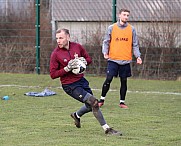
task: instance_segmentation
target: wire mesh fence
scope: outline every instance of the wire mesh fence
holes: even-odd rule
[[[181,75],[181,16],[180,12],[181,8],[181,2],[178,0],[128,0],[119,0],[116,5],[117,7],[117,13],[120,8],[129,8],[131,11],[129,23],[135,27],[139,40],[140,50],[142,54],[143,64],[137,66],[134,57],[132,64],[132,73],[134,78],[155,79],[178,79]],[[106,67],[107,63],[104,59],[101,51],[102,45],[102,41],[108,26],[112,23],[112,11],[113,1],[107,0],[99,0],[101,1],[89,0],[40,0],[40,74],[49,74],[49,64],[50,54],[56,45],[55,34],[56,29],[61,28],[68,28],[71,33],[71,41],[75,41],[81,43],[89,53],[92,58],[93,62],[87,69],[87,74],[105,76]],[[0,72],[21,73],[36,73],[36,33],[35,21],[37,16],[35,5],[37,1],[33,0],[1,0],[0,3],[0,27]]]

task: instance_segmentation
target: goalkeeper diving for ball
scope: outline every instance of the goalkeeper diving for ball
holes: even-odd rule
[[[80,116],[81,117],[88,112],[92,112],[95,117],[98,121],[104,130],[106,135],[122,135],[122,133],[111,128],[109,126],[106,122],[98,105],[98,101],[94,96],[89,86],[89,82],[84,78],[84,73],[79,72],[77,75],[71,71],[77,68],[78,68],[78,60],[81,60],[85,65],[89,65],[92,61],[90,57],[84,48],[79,44],[74,42],[70,42],[70,37],[69,30],[65,29],[58,29],[56,32],[56,40],[58,45],[53,51],[51,55],[50,64],[50,75],[52,79],[60,78],[60,80],[62,87],[65,92],[76,100],[85,104],[78,110],[70,115],[73,119],[77,128],[81,128]]]

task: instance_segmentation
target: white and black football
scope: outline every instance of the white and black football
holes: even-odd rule
[[[78,64],[77,68],[76,68],[71,71],[75,74],[80,74],[84,73],[84,72],[86,69],[86,65],[80,60],[78,60]]]

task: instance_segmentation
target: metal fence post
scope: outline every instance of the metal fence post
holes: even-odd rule
[[[35,45],[36,51],[36,73],[39,74],[40,74],[40,0],[36,0],[36,5],[35,3],[36,11],[36,26],[35,24],[36,30],[36,47]]]
[[[112,0],[112,22],[115,23],[116,21],[116,0]]]

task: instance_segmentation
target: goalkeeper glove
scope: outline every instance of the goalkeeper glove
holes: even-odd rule
[[[65,67],[64,68],[65,71],[68,72],[72,70],[73,69],[77,68],[78,66],[78,60],[76,59],[71,60],[69,61],[67,66]]]

